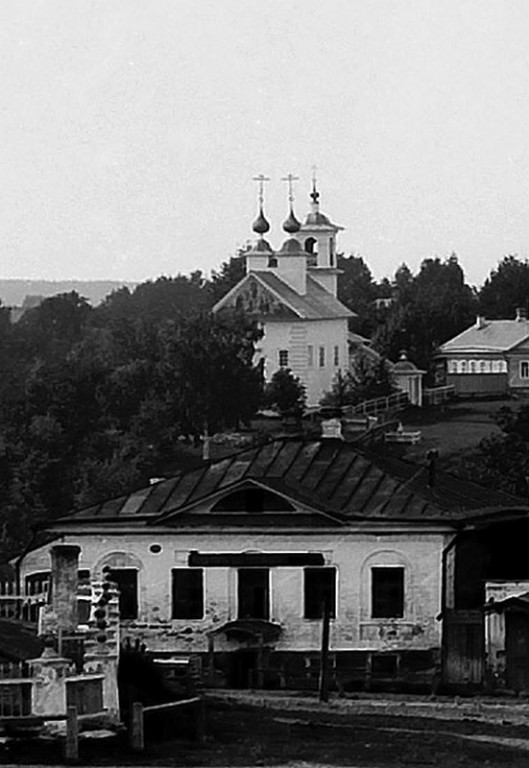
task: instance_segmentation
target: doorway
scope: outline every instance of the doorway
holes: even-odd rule
[[[507,684],[509,688],[515,691],[529,691],[529,614],[510,610],[505,613],[506,628],[506,664]]]

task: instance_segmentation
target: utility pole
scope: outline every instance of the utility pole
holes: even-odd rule
[[[322,612],[322,638],[320,662],[319,697],[320,701],[327,702],[329,698],[329,675],[328,662],[329,648],[330,626],[330,601],[327,595],[323,601]]]

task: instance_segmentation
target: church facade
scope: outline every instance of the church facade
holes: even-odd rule
[[[305,385],[308,405],[318,405],[323,394],[331,389],[333,381],[338,371],[347,369],[349,364],[348,333],[348,320],[355,315],[337,299],[337,293],[336,238],[342,227],[332,223],[319,209],[319,194],[314,183],[311,195],[311,209],[304,222],[300,223],[294,215],[291,196],[289,216],[282,225],[287,237],[279,249],[274,251],[264,236],[271,228],[264,215],[261,194],[259,215],[253,225],[257,240],[246,255],[246,276],[214,306],[213,312],[220,312],[224,309],[240,309],[256,317],[264,333],[256,354],[263,362],[265,378],[269,380],[279,368],[288,368]]]

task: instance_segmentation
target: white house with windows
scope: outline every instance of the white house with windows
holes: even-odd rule
[[[478,315],[475,324],[441,346],[438,357],[445,362],[447,384],[453,385],[457,395],[496,395],[529,390],[529,323],[523,310],[519,309],[514,320],[489,320]]]
[[[214,306],[214,313],[227,309],[241,309],[257,318],[264,332],[257,351],[257,357],[263,361],[265,377],[268,381],[279,368],[288,368],[305,384],[308,405],[318,405],[323,394],[331,388],[334,377],[340,368],[345,369],[349,366],[348,319],[355,315],[337,299],[336,235],[343,228],[332,223],[319,209],[319,194],[314,187],[311,197],[311,209],[303,224],[297,221],[292,210],[282,226],[288,237],[276,252],[263,237],[271,229],[261,209],[253,227],[258,239],[246,256],[247,275]]]
[[[139,639],[154,656],[169,657],[196,654],[217,684],[311,687],[317,684],[323,603],[329,601],[331,617],[330,648],[333,674],[344,685],[364,684],[374,677],[422,684],[431,679],[442,645],[443,554],[468,516],[477,514],[481,507],[513,505],[511,497],[408,463],[368,452],[337,439],[312,441],[278,439],[177,475],[125,496],[68,515],[50,526],[55,542],[80,546],[79,568],[94,579],[107,567],[120,590],[121,631],[124,638]],[[27,552],[20,565],[21,580],[43,579],[50,568],[50,545]]]

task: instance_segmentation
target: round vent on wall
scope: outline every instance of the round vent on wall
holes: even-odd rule
[[[149,548],[149,551],[153,554],[160,554],[162,551],[162,546],[159,544],[151,544]]]

